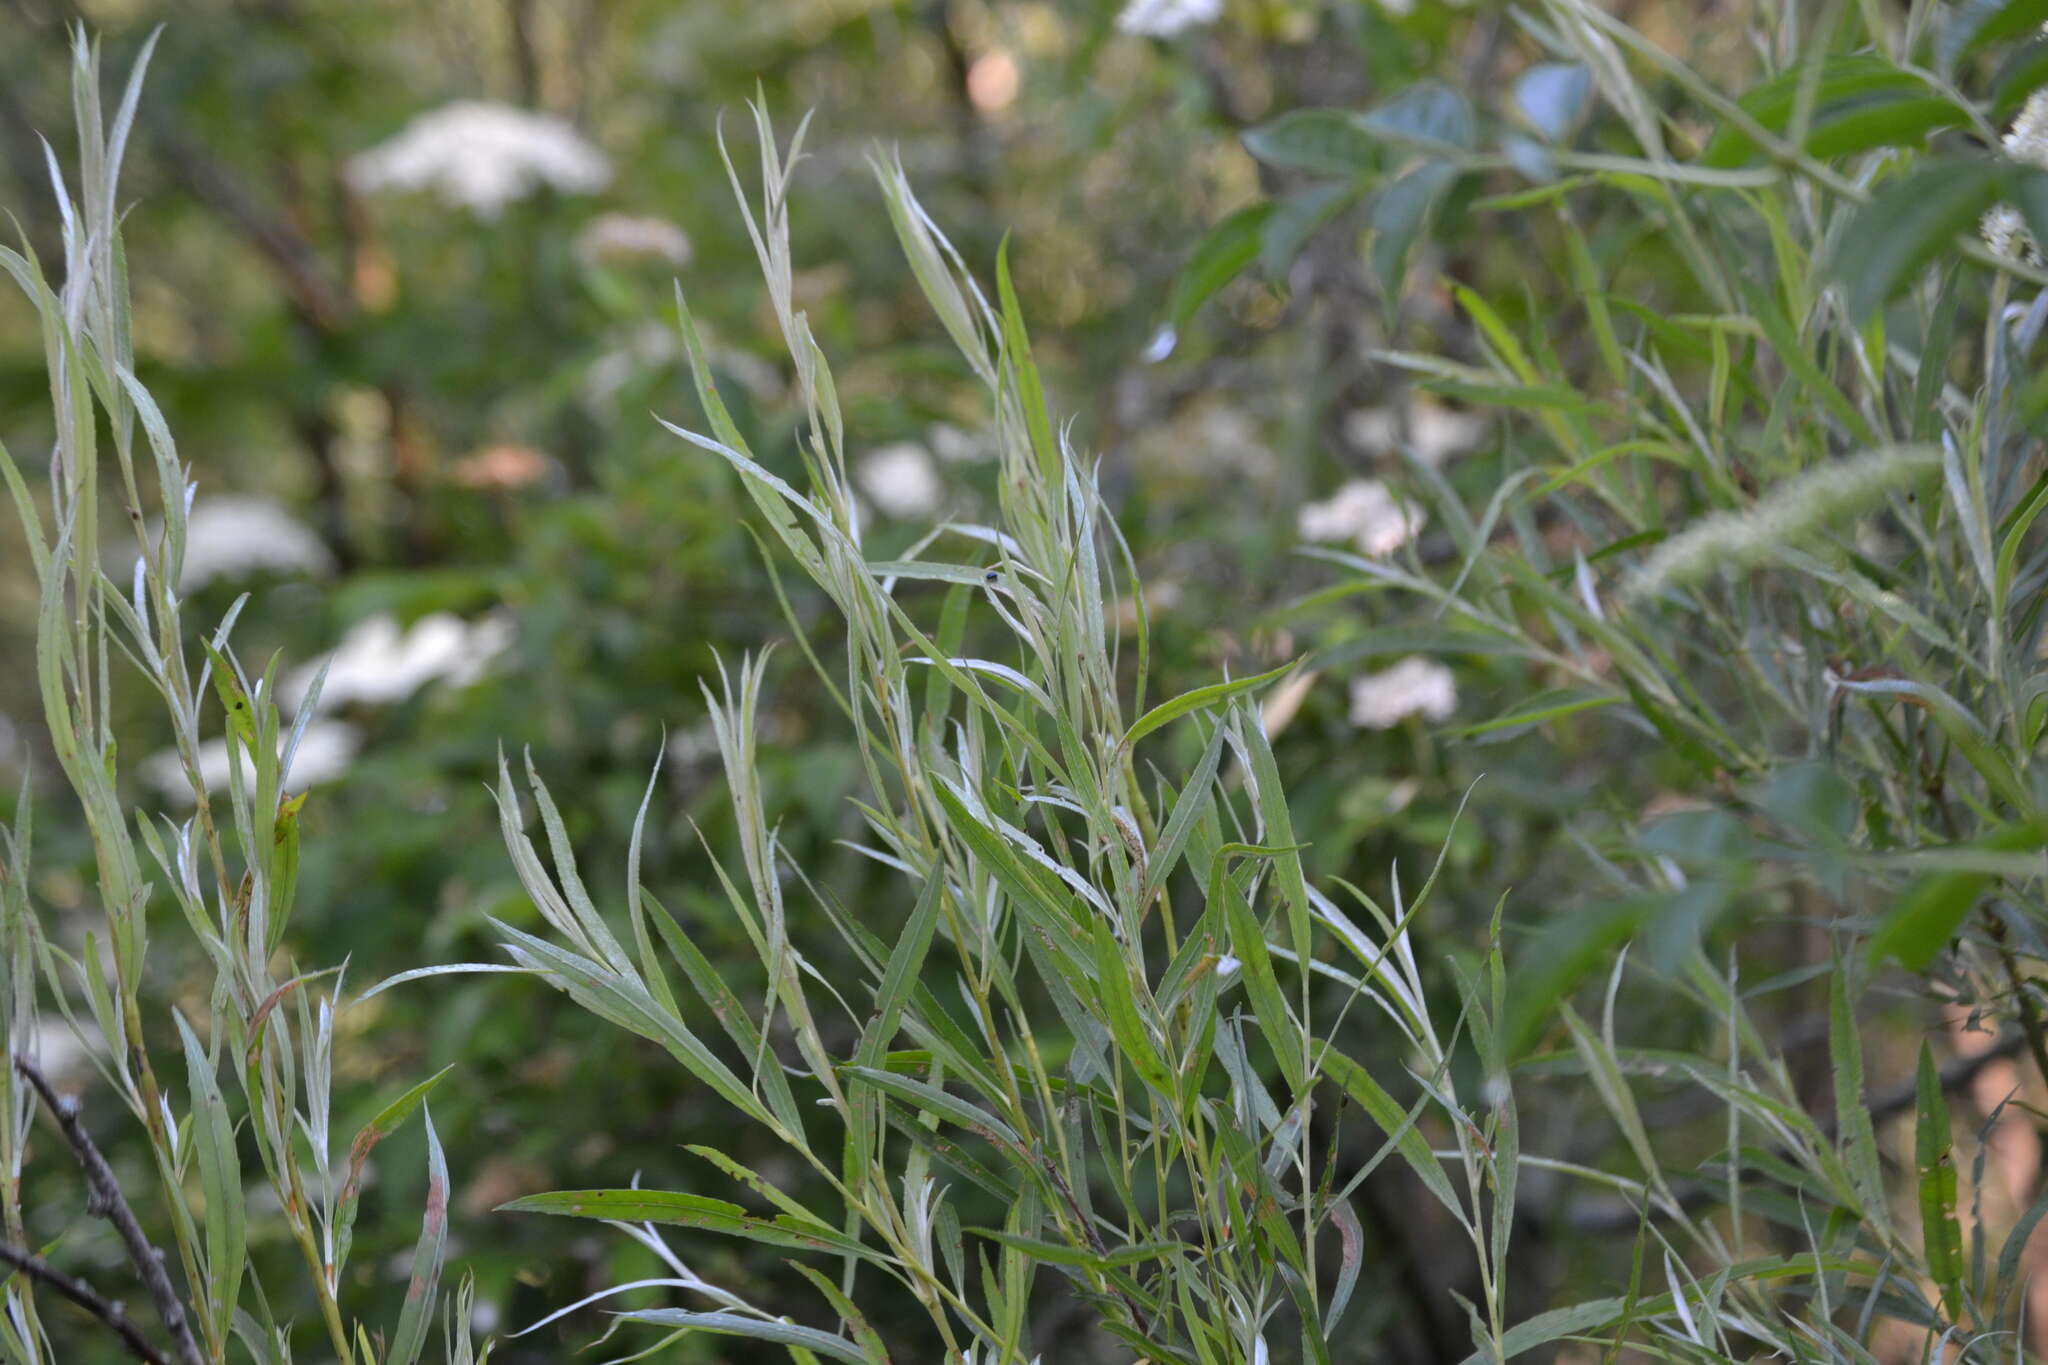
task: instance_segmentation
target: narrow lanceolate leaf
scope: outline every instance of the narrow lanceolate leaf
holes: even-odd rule
[[[359,1131],[351,1145],[348,1174],[336,1206],[337,1242],[331,1274],[338,1279],[347,1261],[352,1244],[352,1231],[357,1212],[362,1183],[369,1155],[376,1145],[405,1122],[423,1103],[430,1092],[455,1066],[451,1064],[406,1091],[381,1110]]]
[[[1134,722],[1124,736],[1122,742],[1126,749],[1142,738],[1181,717],[1202,710],[1240,694],[1277,680],[1296,666],[1298,659],[1272,670],[1256,675],[1200,687],[1155,706]]]
[[[648,1222],[701,1229],[787,1249],[856,1255],[871,1260],[878,1258],[874,1250],[825,1225],[783,1215],[767,1221],[750,1215],[740,1206],[721,1200],[677,1192],[633,1189],[594,1189],[550,1192],[523,1197],[500,1206],[498,1211],[529,1212],[623,1222]]]
[[[1846,1166],[1861,1204],[1860,1215],[1888,1235],[1889,1215],[1873,1124],[1863,1098],[1864,1070],[1861,1045],[1849,991],[1849,973],[1839,961],[1830,977],[1830,1046],[1839,1137]]]
[[[971,1228],[967,1231],[1024,1252],[1036,1261],[1099,1270],[1123,1267],[1148,1261],[1167,1259],[1184,1249],[1183,1244],[1171,1241],[1131,1244],[1100,1252],[1084,1247],[1055,1243],[989,1228]]]
[[[173,1013],[184,1046],[192,1101],[192,1115],[185,1140],[193,1143],[205,1201],[205,1232],[207,1252],[207,1316],[211,1319],[213,1339],[224,1340],[229,1335],[246,1263],[246,1217],[243,1190],[232,1125],[218,1081],[215,1067],[181,1013]]]
[[[1301,1027],[1286,1007],[1262,927],[1219,856],[1210,880],[1210,904],[1223,903],[1233,953],[1241,960],[1244,984],[1263,1034],[1288,1083],[1291,1097],[1303,1095],[1307,1087]]]
[[[1952,1157],[1952,1130],[1940,1078],[1929,1047],[1923,1043],[1919,1061],[1915,1151],[1924,1252],[1928,1272],[1941,1294],[1942,1306],[1952,1324],[1962,1321],[1964,1260],[1956,1215],[1957,1180]]]
[[[859,1079],[892,1096],[975,1133],[992,1142],[1015,1149],[1023,1145],[1015,1130],[994,1115],[931,1084],[875,1068],[853,1066],[843,1068],[843,1074]]]
[[[1142,1015],[1122,950],[1106,922],[1098,919],[1093,923],[1096,957],[1096,993],[1107,1023],[1119,1049],[1147,1084],[1165,1096],[1173,1095],[1173,1078]]]
[[[432,1322],[445,1252],[449,1188],[449,1179],[445,1157],[428,1111],[423,1113],[429,1154],[429,1177],[422,1231],[415,1249],[407,1292],[389,1352],[383,1357],[387,1365],[415,1365]]]
[[[1415,1127],[1415,1115],[1402,1107],[1370,1074],[1366,1068],[1328,1043],[1317,1042],[1321,1070],[1347,1093],[1386,1135],[1414,1173],[1445,1207],[1462,1222],[1466,1215],[1448,1175],[1423,1133]]]
[[[858,1365],[865,1365],[867,1358],[853,1342],[820,1330],[779,1321],[748,1317],[732,1312],[694,1312],[677,1309],[654,1309],[620,1314],[621,1320],[748,1338],[813,1352]]]

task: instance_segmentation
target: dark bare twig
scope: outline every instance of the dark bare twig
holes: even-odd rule
[[[120,1337],[130,1354],[149,1365],[170,1365],[169,1361],[127,1317],[121,1304],[105,1299],[87,1283],[53,1267],[39,1257],[5,1242],[0,1242],[0,1262],[9,1265],[75,1303]]]
[[[51,1113],[86,1174],[89,1192],[88,1210],[112,1222],[140,1276],[149,1291],[182,1365],[205,1365],[204,1358],[190,1328],[183,1303],[166,1270],[163,1253],[148,1241],[105,1159],[82,1126],[76,1098],[58,1095],[38,1067],[22,1055],[13,1057],[14,1068],[31,1084]]]

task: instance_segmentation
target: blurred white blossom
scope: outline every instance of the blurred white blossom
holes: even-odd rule
[[[994,458],[997,452],[993,438],[987,431],[971,432],[949,423],[937,422],[927,427],[926,438],[929,448],[944,463],[968,463],[985,461]]]
[[[1413,715],[1438,722],[1451,716],[1456,706],[1455,677],[1447,666],[1422,656],[1410,656],[1382,671],[1355,677],[1350,686],[1350,720],[1353,725],[1370,729],[1389,729]]]
[[[1115,25],[1123,32],[1140,36],[1159,38],[1175,37],[1190,29],[1215,23],[1223,14],[1223,0],[1130,0],[1119,14]]]
[[[460,101],[417,116],[393,137],[351,158],[346,166],[349,183],[360,192],[436,190],[445,201],[489,220],[497,217],[506,206],[546,184],[564,193],[593,193],[608,184],[612,170],[604,155],[563,119],[490,102]]]
[[[854,479],[861,491],[887,516],[908,520],[930,517],[938,510],[944,490],[930,453],[920,444],[907,441],[881,446],[860,459],[854,471]]]
[[[679,266],[690,260],[692,249],[689,237],[674,223],[659,217],[606,213],[594,218],[583,227],[576,238],[575,251],[587,263],[602,264],[639,259],[661,260]]]
[[[1419,533],[1426,519],[1420,510],[1400,504],[1386,484],[1372,478],[1348,481],[1326,500],[1304,504],[1297,513],[1297,530],[1302,539],[1317,542],[1351,542],[1364,554],[1375,556],[1388,555]]]
[[[2031,94],[2002,140],[2005,155],[2019,163],[2038,168],[2048,168],[2048,87]],[[2038,262],[2042,259],[2040,246],[2028,231],[2018,210],[2010,204],[1998,204],[1985,215],[1980,230],[1987,244],[2001,256]]]
[[[338,721],[314,720],[308,723],[292,756],[292,766],[284,781],[284,790],[295,793],[334,780],[344,773],[361,748],[361,736],[355,727]],[[192,803],[192,792],[178,752],[174,748],[154,754],[139,765],[138,775],[143,783],[182,806]],[[200,778],[209,793],[227,788],[230,778],[230,755],[225,738],[202,742],[196,754]],[[253,768],[246,750],[243,757],[244,782],[253,781]],[[280,737],[280,753],[290,737],[289,726]]]
[[[281,686],[280,701],[295,711],[303,702],[323,663],[329,668],[317,703],[321,709],[352,703],[383,704],[402,700],[430,682],[441,681],[460,688],[476,681],[511,641],[512,623],[508,616],[495,614],[471,623],[444,611],[421,618],[409,629],[402,629],[395,616],[387,613],[368,618],[352,628],[326,660],[316,660],[289,674]]]
[[[222,495],[196,499],[187,521],[185,557],[178,585],[180,593],[189,593],[217,580],[234,581],[263,570],[278,573],[326,573],[334,568],[333,556],[318,535],[269,499],[243,495]]]
[[[1454,409],[1419,394],[1411,394],[1405,407],[1407,448],[1418,461],[1433,468],[1475,447],[1484,436],[1489,422],[1483,415]],[[1391,406],[1352,411],[1345,420],[1346,435],[1366,453],[1377,456],[1391,455],[1401,447],[1403,434],[1398,412]]]

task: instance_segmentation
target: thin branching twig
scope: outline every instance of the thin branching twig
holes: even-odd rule
[[[133,1264],[148,1290],[183,1365],[205,1365],[204,1358],[191,1331],[184,1305],[166,1270],[164,1254],[148,1240],[125,1197],[112,1170],[82,1125],[77,1098],[58,1094],[37,1066],[23,1055],[13,1057],[14,1068],[37,1091],[85,1171],[89,1192],[88,1209],[113,1223]]]
[[[127,1316],[121,1303],[106,1299],[84,1281],[57,1269],[32,1253],[5,1242],[0,1242],[0,1260],[72,1301],[120,1337],[130,1354],[149,1365],[170,1365],[169,1360],[147,1339]]]

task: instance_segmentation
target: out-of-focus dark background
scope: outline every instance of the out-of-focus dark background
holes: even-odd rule
[[[755,98],[786,135],[811,116],[792,196],[799,302],[835,364],[878,554],[898,552],[941,517],[983,520],[992,501],[984,412],[900,259],[867,159],[894,150],[938,223],[985,274],[1004,235],[1055,403],[1100,469],[1149,591],[1157,695],[1321,651],[1268,711],[1318,870],[1382,889],[1394,864],[1422,878],[1483,758],[1488,775],[1448,850],[1456,886],[1425,935],[1483,924],[1506,886],[1539,903],[1574,853],[1551,835],[1576,808],[1650,791],[1588,791],[1590,768],[1532,738],[1453,754],[1431,725],[1478,715],[1521,674],[1477,656],[1394,675],[1371,633],[1404,611],[1365,596],[1316,597],[1334,575],[1296,551],[1314,541],[1374,551],[1440,533],[1384,499],[1400,442],[1466,489],[1493,479],[1501,434],[1486,417],[1406,394],[1369,357],[1379,345],[1455,354],[1468,342],[1433,269],[1407,292],[1363,251],[1364,209],[1295,203],[1304,244],[1186,308],[1188,264],[1214,224],[1299,187],[1247,154],[1243,130],[1302,106],[1361,107],[1426,72],[1449,72],[1480,100],[1521,61],[1506,14],[1427,1],[1246,0],[1169,35],[1126,31],[1114,5],[988,0],[195,0],[174,4],[0,0],[0,202],[46,262],[61,258],[39,134],[69,163],[68,25],[102,33],[112,73],[163,23],[124,180],[139,366],[200,480],[186,592],[205,621],[249,593],[236,641],[246,660],[282,652],[285,676],[335,656],[301,772],[314,774],[293,956],[363,983],[409,966],[492,957],[486,916],[529,923],[487,792],[501,748],[548,777],[593,887],[616,903],[627,833],[656,754],[665,750],[643,876],[707,947],[746,961],[699,844],[727,848],[724,799],[697,681],[724,658],[789,638],[734,480],[653,420],[698,420],[674,324],[673,279],[707,329],[713,364],[759,449],[797,470],[785,369],[718,143],[753,184]],[[667,1060],[519,977],[428,980],[344,1015],[337,1053],[341,1133],[409,1083],[453,1061],[433,1103],[456,1177],[453,1262],[476,1273],[484,1319],[514,1329],[596,1287],[659,1270],[642,1248],[585,1227],[490,1212],[524,1192],[628,1183],[711,1189],[717,1178],[681,1145],[737,1139]],[[794,859],[883,928],[909,904],[836,841],[857,835],[854,757],[796,649],[775,654],[764,753],[769,804]],[[90,918],[88,856],[41,738],[30,655],[34,586],[11,517],[0,531],[0,790],[32,773],[41,904]],[[352,1271],[395,1298],[417,1223],[421,1136],[409,1129],[380,1149]],[[48,436],[42,351],[31,310],[0,292],[0,438],[33,473]],[[1376,1285],[1433,1283],[1432,1250],[1400,1187],[1367,1184]],[[1357,1331],[1405,1360],[1462,1356],[1465,1325],[1418,1295],[1361,1310]],[[1464,199],[1441,205],[1421,257],[1476,280],[1513,280],[1519,244],[1474,232]],[[176,812],[147,759],[165,743],[138,689],[121,743],[136,807]],[[768,1302],[773,1262],[705,1239],[683,1244],[702,1272]],[[505,1349],[508,1362],[563,1360],[596,1320],[589,1313]],[[39,1232],[53,1237],[76,1208],[55,1153]],[[124,1161],[118,1116],[75,1068],[89,1108]],[[820,604],[790,584],[792,610],[808,626]],[[740,1358],[696,1344],[670,1359]]]

